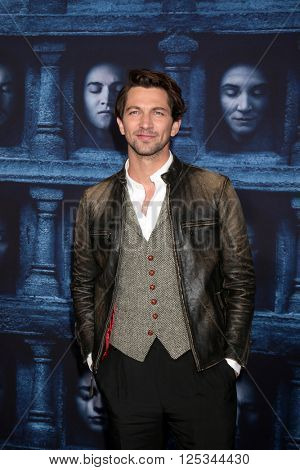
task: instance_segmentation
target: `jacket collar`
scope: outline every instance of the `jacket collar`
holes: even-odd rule
[[[162,174],[161,177],[165,182],[167,184],[172,184],[179,177],[183,170],[183,162],[179,159],[173,154],[173,161],[168,170],[168,171]],[[125,163],[123,167],[116,175],[117,177],[122,184],[126,184],[127,180],[126,181],[126,176]]]

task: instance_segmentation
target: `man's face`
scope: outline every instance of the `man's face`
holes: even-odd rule
[[[0,127],[7,123],[12,116],[15,110],[16,99],[16,95],[15,78],[12,70],[8,66],[0,64]]]
[[[97,64],[90,69],[85,77],[83,94],[84,108],[85,115],[91,124],[96,128],[105,130],[109,128],[114,118],[114,108],[116,97],[123,85],[123,73],[120,67],[110,64]]]
[[[220,101],[225,120],[229,127],[233,138],[239,140],[245,136],[249,136],[256,132],[265,115],[269,102],[269,87],[265,76],[262,71],[256,69],[251,65],[237,65],[229,68],[223,75],[220,85]]]
[[[126,138],[129,148],[141,157],[146,156],[153,156],[159,154],[165,147],[169,145],[170,137],[175,136],[178,132],[180,127],[181,121],[173,121],[167,93],[164,89],[154,87],[150,88],[146,88],[137,86],[130,89],[127,95],[123,118],[117,118],[120,131]]]

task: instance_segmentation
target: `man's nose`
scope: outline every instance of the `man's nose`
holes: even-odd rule
[[[245,91],[243,91],[239,96],[237,102],[237,110],[244,112],[246,112],[250,110],[251,108],[251,101],[249,96],[247,92]]]
[[[140,126],[143,128],[147,129],[152,127],[153,123],[152,124],[152,119],[150,113],[142,113],[140,120]]]

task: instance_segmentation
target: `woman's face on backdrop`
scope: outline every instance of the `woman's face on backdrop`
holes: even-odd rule
[[[266,112],[269,105],[269,84],[265,75],[262,70],[256,69],[253,65],[241,64],[232,66],[226,70],[221,79],[219,93],[220,102],[225,121],[228,126],[232,136],[235,140],[239,141],[246,137],[252,136],[256,132],[266,115]]]
[[[103,431],[105,426],[106,421],[106,417],[104,408],[102,402],[101,396],[94,382],[93,385],[93,395],[92,399],[89,395],[91,378],[91,375],[89,371],[86,371],[80,376],[78,384],[78,391],[76,395],[76,405],[78,414],[87,427],[92,431],[99,432]]]
[[[108,130],[114,120],[114,109],[116,98],[124,83],[124,73],[120,66],[112,64],[97,64],[90,68],[85,78],[84,83],[83,98],[85,115],[88,120],[95,128],[103,130]]]

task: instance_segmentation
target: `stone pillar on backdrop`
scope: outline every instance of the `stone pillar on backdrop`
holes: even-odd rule
[[[36,128],[32,139],[31,148],[32,157],[39,160],[60,160],[65,158],[65,140],[63,134],[63,128],[61,116],[61,105],[64,98],[61,86],[60,60],[65,48],[63,42],[50,41],[40,41],[34,44],[34,51],[40,65],[40,76],[39,99],[37,106]]]
[[[37,216],[37,221],[35,239],[33,246],[32,262],[29,270],[29,274],[25,281],[22,293],[26,295],[59,297],[59,287],[57,277],[55,257],[56,237],[55,223],[56,213],[60,202],[63,198],[63,191],[59,189],[53,189],[42,187],[30,187],[30,195],[36,204]]]
[[[291,295],[289,299],[288,311],[295,313],[300,313],[300,197],[295,197],[291,199],[291,206],[293,210],[294,208],[296,219],[296,231],[295,252],[295,256],[293,257],[294,265],[292,285],[292,291]]]
[[[296,98],[295,102],[297,107],[298,115],[298,120],[296,130],[296,138],[295,142],[292,147],[291,158],[291,164],[296,166],[300,166],[300,103],[300,86],[298,85],[300,80],[300,64],[299,66],[300,58],[300,39],[297,40],[297,44],[298,62],[297,61],[296,64],[297,70],[294,76],[295,76],[296,83],[297,89],[296,87],[297,92],[294,94],[296,94]]]
[[[185,35],[179,34],[172,34],[172,35],[160,41],[158,46],[160,51],[163,52],[165,61],[164,68],[166,73],[176,80],[182,90],[183,96],[187,106],[187,111],[184,116],[180,131],[174,142],[173,147],[174,151],[187,161],[192,163],[196,160],[197,152],[197,145],[192,136],[192,125],[190,121],[190,111],[189,106],[191,101],[190,96],[191,82],[190,84],[191,74],[191,67],[192,53],[198,50],[198,44],[196,41]]]
[[[44,340],[39,338],[26,339],[26,343],[30,346],[33,358],[32,371],[32,384],[30,402],[30,406],[24,431],[26,440],[33,448],[56,448],[57,434],[55,423],[54,408],[55,392],[53,370],[53,354],[55,343],[48,340]]]
[[[279,219],[276,228],[276,255],[275,287],[274,308],[274,312],[278,314],[283,314],[287,312],[287,305],[292,282],[295,256],[295,243],[294,228],[291,220],[288,214]]]
[[[288,433],[283,431],[284,436],[284,440],[283,449],[294,450],[299,449],[300,443],[300,368],[299,361],[295,360],[296,361],[290,360],[289,363],[291,370],[291,374],[292,374],[289,386],[289,392],[285,399],[289,398],[288,399],[288,410],[287,425]]]

